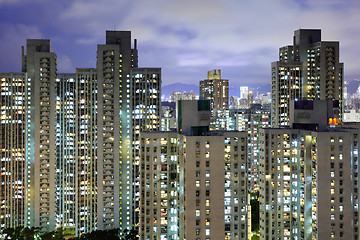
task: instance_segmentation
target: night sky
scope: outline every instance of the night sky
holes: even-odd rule
[[[278,47],[291,44],[294,30],[301,28],[311,28],[322,29],[322,40],[340,41],[340,60],[345,63],[345,80],[352,80],[360,76],[360,0],[183,0],[81,0],[77,1],[59,0],[0,0],[0,72],[21,71],[21,46],[26,44],[26,38],[37,38],[52,39],[52,50],[58,55],[58,72],[75,72],[75,67],[96,67],[96,44],[105,44],[105,30],[131,30],[133,38],[138,38],[139,60],[139,67],[161,67],[163,74],[163,85],[179,82],[197,85],[199,81],[206,78],[208,70],[222,68],[222,77],[230,80],[230,84],[242,85],[270,83],[270,63],[278,59]]]

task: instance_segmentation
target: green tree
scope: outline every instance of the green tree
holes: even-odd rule
[[[6,235],[5,238],[7,239],[26,240],[34,240],[38,235],[39,229],[34,227],[30,228],[21,226],[18,226],[14,228],[8,228],[3,230],[2,233],[2,234]]]
[[[44,240],[63,240],[64,238],[64,229],[61,227],[58,228],[54,231],[45,233],[41,235],[41,239]]]
[[[119,240],[119,233],[120,233],[119,229],[113,229],[109,230],[99,230],[84,234],[79,237],[72,238],[71,240]]]
[[[138,235],[138,231],[133,228],[131,230],[125,229],[123,232],[123,236],[121,240],[137,240],[139,239],[137,235]]]
[[[252,232],[256,232],[259,231],[260,214],[259,209],[259,192],[256,192],[251,194],[251,198],[250,202],[251,208],[251,230]]]

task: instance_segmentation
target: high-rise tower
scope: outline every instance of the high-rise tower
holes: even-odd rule
[[[340,105],[339,109],[341,118],[342,109],[343,69],[343,63],[339,63],[339,42],[329,41],[321,41],[321,30],[313,29],[300,29],[295,31],[293,41],[293,45],[280,48],[279,53],[279,61],[272,63],[272,117],[271,122],[273,127],[280,126],[289,126],[289,105],[291,100],[306,99],[313,100],[338,100]]]
[[[160,121],[161,99],[161,68],[133,68],[131,71],[131,83],[132,109],[131,107],[132,115],[132,142],[133,146],[132,148],[133,170],[133,204],[133,223],[139,223],[139,203],[140,199],[139,178],[140,148],[140,132],[146,131],[151,132],[160,130]]]
[[[75,92],[76,88],[75,74],[64,74],[58,74],[56,80],[56,148],[55,167],[56,171],[55,176],[56,196],[55,200],[56,216],[56,227],[63,227],[68,232],[74,232],[75,228],[76,208],[76,150],[76,130],[78,129],[76,125],[76,96]]]
[[[98,116],[97,123],[98,130],[97,149],[98,149],[97,156],[101,164],[97,165],[98,179],[98,198],[97,202],[98,210],[98,229],[126,228],[130,228],[132,224],[132,169],[131,148],[132,144],[131,111],[131,94],[130,71],[132,67],[137,67],[137,58],[136,41],[135,44],[135,50],[131,48],[131,31],[106,31],[106,44],[102,45],[98,45],[97,56],[97,78],[98,82],[97,89]]]
[[[28,225],[33,225],[39,227],[44,231],[52,231],[55,227],[55,184],[56,144],[56,68],[57,61],[55,52],[51,52],[50,44],[50,40],[28,39],[27,41],[26,56],[23,50],[22,66],[22,70],[27,73],[28,81],[28,113],[27,140],[28,144],[27,149],[27,160],[30,167],[28,170],[28,182],[31,190],[28,195],[29,204],[27,209],[30,213],[27,220]]]
[[[97,101],[97,70],[93,68],[76,68],[76,89],[75,96],[76,102],[75,106],[76,120],[76,140],[75,144],[76,148],[76,214],[76,234],[79,235],[82,233],[88,233],[97,229],[98,214],[97,209],[98,183],[97,180],[99,174],[96,166],[103,163],[98,160],[97,152],[100,151],[97,149],[98,129],[97,123],[98,119],[97,110],[98,106]],[[107,148],[107,145],[100,149]],[[107,178],[111,180],[111,176]],[[107,197],[112,199],[112,196]]]
[[[30,224],[27,220],[30,214],[31,202],[27,194],[32,194],[28,182],[30,177],[27,173],[30,169],[30,160],[27,155],[27,148],[26,141],[27,133],[28,115],[27,108],[28,104],[27,99],[28,87],[26,73],[0,73],[0,85],[1,89],[0,104],[1,111],[0,128],[0,145],[1,149],[0,154],[1,161],[0,162],[0,226],[2,229],[11,227],[26,226]]]
[[[261,239],[358,239],[359,235],[358,207],[359,175],[358,152],[359,144],[359,126],[351,124],[337,125],[338,114],[336,101],[301,100],[291,103],[291,128],[270,128],[260,130],[260,229]]]
[[[247,132],[209,132],[210,114],[210,104],[208,100],[192,101],[179,100],[177,105],[178,113],[178,132],[141,132],[140,165],[140,239],[248,239],[248,233],[247,170]]]

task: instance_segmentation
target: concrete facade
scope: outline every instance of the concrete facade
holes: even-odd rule
[[[293,45],[280,48],[279,53],[279,61],[272,63],[272,114],[271,125],[274,127],[289,126],[289,101],[298,99],[319,100],[338,100],[340,104],[340,120],[342,116],[342,106],[343,96],[342,92],[343,86],[343,63],[339,63],[339,42],[321,41],[321,30],[313,29],[299,29],[294,32]]]

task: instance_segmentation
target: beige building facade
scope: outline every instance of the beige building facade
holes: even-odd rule
[[[247,132],[209,132],[203,129],[209,124],[209,118],[206,122],[205,116],[209,117],[210,107],[208,101],[181,101],[178,105],[178,121],[184,121],[184,124],[179,124],[183,133],[175,132],[156,132],[152,133],[146,132],[141,132],[140,171],[140,239],[246,239],[248,235],[248,217],[250,209],[248,205],[247,184]],[[191,125],[190,117],[194,121]]]

